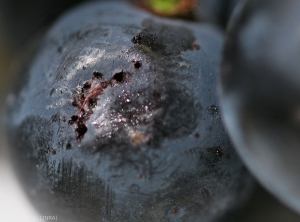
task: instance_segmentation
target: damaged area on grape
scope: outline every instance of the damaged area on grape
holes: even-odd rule
[[[105,89],[128,81],[128,73],[122,70],[114,74],[111,79],[107,80],[103,80],[103,74],[97,71],[93,71],[93,76],[91,80],[87,81],[81,86],[77,86],[75,90],[75,95],[71,102],[73,106],[77,107],[77,114],[72,116],[68,122],[69,125],[75,125],[76,140],[80,142],[84,137],[84,136],[88,130],[86,123],[90,118],[93,113],[93,109],[97,106],[98,101],[103,93]]]

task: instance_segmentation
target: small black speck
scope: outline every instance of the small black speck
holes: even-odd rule
[[[75,108],[76,107],[78,106],[78,103],[75,97],[74,99],[73,97],[72,104]]]
[[[200,134],[199,133],[195,133],[194,136],[197,140],[200,136]]]
[[[120,83],[123,82],[126,74],[126,71],[125,73],[122,69],[122,71],[114,74],[112,78],[114,80]]]
[[[55,91],[55,89],[53,87],[50,92],[50,96],[52,96]]]
[[[131,41],[135,44],[141,44],[141,40],[142,40],[144,36],[142,34],[138,34],[134,37],[133,37]]]
[[[177,207],[172,210],[172,215],[176,215],[179,211],[179,208]]]
[[[93,108],[97,105],[97,98],[93,97],[89,99],[89,106]]]
[[[217,115],[219,112],[219,110],[217,105],[212,105],[208,107],[207,110],[207,111],[213,115]]]
[[[70,150],[72,147],[73,146],[69,143],[67,143],[66,148],[66,150]]]
[[[103,78],[103,74],[95,70],[93,72],[94,77],[98,79],[102,79]]]
[[[76,122],[77,121],[79,117],[77,115],[73,115],[71,118],[72,121]]]
[[[62,53],[62,47],[60,47],[62,46],[58,47],[57,51],[58,53]]]
[[[91,87],[91,83],[89,82],[85,82],[83,86],[84,89],[86,90],[90,88]]]
[[[88,129],[84,123],[78,123],[77,128],[75,130],[77,135],[76,139],[79,141],[81,141],[83,138]]]
[[[194,51],[195,50],[199,50],[200,48],[200,46],[199,45],[194,43],[193,46]]]
[[[142,65],[141,61],[134,61],[134,66],[136,69],[140,69],[142,66]]]

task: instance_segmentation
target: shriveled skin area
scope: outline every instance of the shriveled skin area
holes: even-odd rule
[[[30,198],[43,215],[58,215],[61,221],[210,221],[217,219],[230,209],[243,202],[253,186],[252,179],[243,167],[223,129],[216,91],[216,84],[219,71],[220,56],[223,36],[216,29],[208,26],[156,18],[145,12],[138,11],[125,3],[108,2],[84,5],[61,18],[49,32],[29,65],[20,70],[18,83],[15,90],[8,96],[6,120],[6,128],[16,169]]]

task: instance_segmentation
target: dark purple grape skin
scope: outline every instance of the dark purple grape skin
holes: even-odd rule
[[[243,166],[224,131],[219,112],[219,102],[215,88],[218,76],[223,36],[216,28],[208,25],[161,19],[123,3],[115,3],[111,1],[106,3],[92,3],[83,5],[64,15],[50,30],[31,61],[18,74],[19,78],[14,90],[8,97],[5,126],[12,159],[19,177],[32,202],[42,215],[57,215],[60,221],[204,221],[221,221],[225,213],[241,205],[250,194],[253,187],[253,180]]]
[[[296,0],[280,1],[265,0],[267,1],[250,0],[245,2],[233,19],[228,32],[223,57],[221,81],[222,94],[221,98],[224,118],[228,130],[237,149],[247,166],[262,184],[279,199],[296,211],[300,213],[300,182],[299,173],[300,166],[299,157],[300,153],[299,146],[300,142],[299,125],[299,100],[300,96],[299,85],[299,62],[300,52],[299,48],[300,42],[299,34],[300,18],[300,2]]]

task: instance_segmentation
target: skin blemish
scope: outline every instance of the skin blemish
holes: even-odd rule
[[[69,143],[67,143],[66,148],[66,150],[68,150],[72,149],[72,145]]]
[[[79,118],[77,115],[73,115],[69,121],[68,123],[69,125],[73,125]]]
[[[94,108],[97,104],[97,98],[95,97],[93,97],[89,99],[89,107]]]
[[[127,79],[126,74],[127,74],[123,69],[122,71],[114,74],[110,80],[106,81],[98,81],[103,78],[103,74],[97,71],[94,71],[93,74],[94,77],[89,81],[85,82],[82,87],[78,85],[75,90],[77,95],[72,100],[72,105],[78,108],[77,114],[72,116],[68,122],[69,126],[75,124],[75,128],[76,138],[79,142],[83,139],[85,134],[88,130],[86,123],[90,118],[93,113],[92,109],[96,107],[101,95],[103,94],[105,89],[109,86],[113,87],[114,85],[122,83]],[[141,139],[136,139],[136,143],[141,140],[144,140],[140,138]]]
[[[141,33],[138,34],[134,37],[133,37],[131,41],[135,44],[141,44],[141,41],[143,38],[144,37],[143,34],[139,34]]]
[[[102,79],[103,78],[103,74],[95,70],[93,72],[94,78],[98,79]]]
[[[200,136],[200,135],[198,132],[194,134],[194,136],[197,140]]]
[[[207,110],[207,111],[213,115],[218,115],[219,113],[218,106],[216,105],[212,105],[208,107]]]
[[[172,210],[172,215],[176,215],[179,211],[179,208],[177,207]]]
[[[141,61],[137,61],[133,60],[132,62],[134,63],[134,67],[137,69],[139,69],[143,66],[142,65]]]
[[[82,122],[79,122],[77,125],[75,130],[76,134],[76,139],[79,141],[81,141],[83,138],[88,129],[87,129],[86,125]]]
[[[71,119],[74,123],[75,122],[78,120],[78,116],[76,115],[75,115],[71,117]]]
[[[139,174],[137,175],[138,179],[142,179],[143,178],[143,174]]]
[[[223,156],[223,150],[220,148],[218,148],[218,150],[217,148],[215,152],[216,156],[221,157]]]
[[[196,50],[200,50],[200,45],[199,45],[195,43],[193,45],[193,49]]]
[[[116,84],[123,83],[126,77],[126,73],[123,69],[122,71],[114,74],[111,80],[111,84],[112,86]]]
[[[108,81],[105,81],[100,83],[102,88],[102,89],[106,89],[108,87],[109,83]]]
[[[71,104],[75,107],[79,106],[78,105],[76,98],[73,98]]]
[[[85,82],[83,86],[84,89],[86,90],[90,88],[91,88],[91,83],[89,82]]]
[[[131,137],[131,141],[134,146],[141,145],[139,144],[145,143],[149,141],[149,137],[146,136],[142,134],[136,133],[132,133]]]

